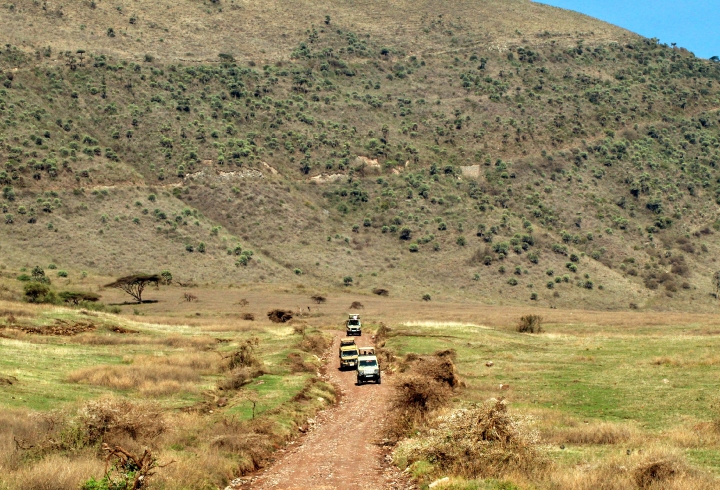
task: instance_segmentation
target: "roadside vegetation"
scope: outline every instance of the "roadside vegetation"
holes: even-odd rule
[[[37,489],[86,489],[129,488],[142,475],[151,488],[215,489],[263,465],[274,450],[294,437],[315,412],[335,402],[335,389],[315,374],[322,364],[309,350],[322,354],[327,346],[326,334],[304,328],[305,340],[290,327],[207,325],[199,327],[165,325],[135,321],[112,314],[2,302],[0,320],[0,388],[3,394],[0,440],[0,488]],[[106,468],[104,458],[113,465]]]

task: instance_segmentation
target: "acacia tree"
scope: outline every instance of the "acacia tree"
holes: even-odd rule
[[[154,284],[157,288],[162,279],[157,273],[152,275],[142,274],[138,274],[119,278],[114,282],[106,285],[103,287],[120,289],[130,295],[137,300],[138,303],[142,303],[142,294],[147,285]]]

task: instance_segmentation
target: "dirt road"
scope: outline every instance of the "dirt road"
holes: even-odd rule
[[[340,371],[338,355],[339,337],[344,336],[344,332],[338,332],[334,341],[332,361],[328,364],[327,375],[329,381],[339,386],[342,396],[338,405],[320,413],[308,434],[278,452],[277,460],[268,468],[242,485],[234,488],[273,490],[327,489],[400,490],[415,488],[397,468],[389,464],[380,442],[392,380],[391,376],[383,376],[383,383],[356,386],[356,375],[353,370]],[[365,335],[356,339],[358,346],[372,345],[370,337]]]

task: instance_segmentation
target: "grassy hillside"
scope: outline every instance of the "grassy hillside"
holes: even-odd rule
[[[307,2],[224,2],[117,3],[89,2],[62,8],[49,2],[16,2],[0,20],[13,25],[11,44],[0,53],[4,87],[0,91],[0,178],[3,188],[3,265],[11,272],[52,261],[77,274],[84,270],[105,275],[169,269],[185,280],[209,282],[289,282],[339,289],[347,276],[361,292],[383,286],[404,297],[461,298],[492,302],[611,308],[714,308],[712,276],[716,269],[717,181],[720,65],[576,14],[528,2],[448,2],[441,6],[404,2],[322,6]],[[248,249],[254,252],[250,261],[238,254]]]

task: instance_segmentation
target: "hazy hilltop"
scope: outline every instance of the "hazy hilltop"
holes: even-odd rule
[[[147,53],[164,62],[190,61],[217,62],[219,52],[232,54],[237,60],[263,62],[289,59],[293,49],[306,38],[306,30],[312,25],[321,26],[327,14],[338,26],[371,36],[379,43],[389,43],[411,55],[425,55],[451,49],[460,51],[474,47],[502,50],[513,44],[548,44],[547,38],[572,42],[579,37],[599,42],[621,41],[630,34],[626,31],[579,14],[523,0],[481,1],[454,0],[447,2],[421,1],[355,1],[325,2],[292,0],[263,2],[231,0],[205,1],[89,1],[71,2],[25,0],[6,5],[0,24],[6,42],[36,49],[49,46],[55,51],[86,49],[131,60],[142,60]],[[107,37],[108,28],[114,29],[115,37]]]
[[[219,1],[58,3],[26,0],[3,5],[0,104],[1,265],[12,287],[21,268],[53,263],[67,271],[70,284],[84,272],[106,275],[169,269],[181,280],[201,282],[303,284],[317,289],[346,287],[366,293],[379,286],[403,297],[462,298],[488,302],[612,308],[711,308],[717,245],[719,180],[720,65],[578,14],[525,1],[481,2],[245,2]]]

